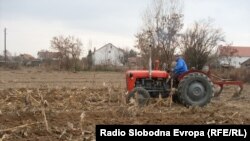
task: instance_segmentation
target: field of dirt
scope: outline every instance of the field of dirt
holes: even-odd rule
[[[227,87],[219,98],[213,98],[211,103],[203,108],[187,108],[181,105],[174,103],[170,106],[169,99],[152,99],[147,107],[139,108],[133,104],[125,104],[126,87],[125,82],[125,74],[120,72],[81,72],[77,73],[48,71],[41,71],[36,69],[30,70],[16,70],[14,71],[0,70],[0,140],[16,140],[27,141],[36,140],[40,141],[73,140],[95,140],[95,125],[98,124],[250,124],[250,85],[246,84],[242,95],[238,98],[231,98],[234,92],[234,87]]]

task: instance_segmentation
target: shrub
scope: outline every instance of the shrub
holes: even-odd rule
[[[214,70],[211,72],[216,72],[217,74],[223,78],[228,79],[230,79],[234,81],[241,81],[245,82],[250,83],[250,69],[248,68],[236,68],[234,69],[226,69]]]

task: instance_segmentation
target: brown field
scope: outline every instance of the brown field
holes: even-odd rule
[[[149,106],[143,108],[139,108],[134,105],[129,105],[125,104],[125,95],[126,91],[125,84],[125,77],[124,73],[110,72],[85,72],[73,73],[67,72],[41,71],[34,69],[22,70],[12,71],[0,70],[0,140],[40,140],[42,141],[49,140],[53,141],[58,140],[95,140],[95,125],[98,124],[250,124],[250,85],[245,85],[243,93],[239,98],[231,98],[234,92],[234,88],[227,87],[219,98],[213,98],[212,102],[203,108],[187,108],[175,103],[170,107],[168,103],[168,99],[157,99],[151,100]]]

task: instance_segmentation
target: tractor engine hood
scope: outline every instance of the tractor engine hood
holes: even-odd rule
[[[147,70],[130,70],[126,72],[126,75],[131,78],[133,77],[134,78],[148,78],[150,77],[149,75],[149,71]],[[152,75],[151,77],[154,78],[168,78],[169,76],[169,74],[165,71],[154,70],[152,71]]]

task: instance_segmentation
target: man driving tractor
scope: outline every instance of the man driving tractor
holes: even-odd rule
[[[182,74],[188,71],[188,68],[185,61],[181,56],[182,55],[176,55],[175,57],[175,61],[172,63],[172,67],[173,77],[172,75],[174,82],[174,84],[177,84],[178,82],[178,77]]]
[[[176,77],[177,75],[177,77],[182,74],[188,71],[188,69],[186,63],[182,57],[180,56],[182,55],[176,55],[175,60],[176,58],[176,64],[174,68],[174,73]]]

